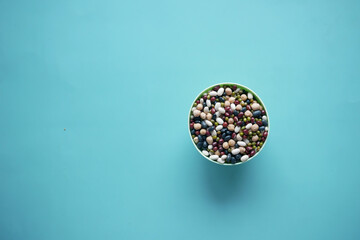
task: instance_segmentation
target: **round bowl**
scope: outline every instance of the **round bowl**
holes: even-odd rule
[[[247,87],[243,85],[236,83],[228,82],[224,82],[226,83],[218,83],[211,86],[207,88],[200,92],[200,93],[195,99],[192,103],[190,108],[188,120],[188,130],[191,141],[193,144],[195,148],[203,157],[212,162],[220,165],[231,166],[239,165],[248,162],[256,157],[264,148],[268,139],[270,132],[270,121],[269,114],[267,110],[265,105],[259,96],[254,91]],[[238,162],[234,164],[225,162],[226,163],[220,163],[211,159],[203,154],[198,148],[195,143],[192,137],[191,132],[190,125],[189,123],[191,118],[192,110],[194,103],[206,92],[208,92],[214,87],[218,85],[222,86],[225,85],[236,85],[237,87],[252,93],[253,97],[262,105],[266,113],[268,125],[268,135],[263,145],[258,152],[257,152],[245,162]]]

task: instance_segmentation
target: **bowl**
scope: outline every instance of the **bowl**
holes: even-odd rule
[[[247,87],[243,85],[236,83],[228,82],[224,82],[226,83],[218,83],[211,86],[207,88],[200,92],[200,93],[195,99],[192,104],[190,108],[188,120],[188,126],[189,134],[191,141],[193,144],[195,148],[203,157],[212,162],[220,165],[231,166],[239,165],[248,162],[258,156],[259,154],[264,148],[268,139],[268,138],[270,131],[270,123],[269,114],[265,106],[265,105],[259,96],[254,91]],[[190,126],[190,123],[193,112],[194,104],[195,104],[197,100],[204,96],[204,93],[209,93],[214,87],[218,86],[222,87],[228,85],[232,85],[230,86],[236,85],[236,87],[246,91],[247,92],[252,94],[253,95],[253,99],[257,101],[262,107],[266,114],[267,120],[267,134],[268,134],[263,143],[261,147],[255,154],[251,156],[245,161],[239,161],[235,163],[223,162],[219,160],[213,160],[209,157],[211,156],[206,156],[197,146],[194,140],[192,134],[191,132],[192,130]],[[206,105],[206,101],[204,101],[204,109]],[[240,132],[242,131],[241,129]]]

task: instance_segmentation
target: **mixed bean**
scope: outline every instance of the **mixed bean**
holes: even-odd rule
[[[202,154],[214,161],[223,164],[235,164],[239,162],[246,162],[260,150],[267,138],[269,129],[267,115],[264,108],[259,100],[250,92],[241,88],[237,85],[226,85],[216,86],[202,94],[195,102],[191,111],[189,123],[192,138],[195,144]]]

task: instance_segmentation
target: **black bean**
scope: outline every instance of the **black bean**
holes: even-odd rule
[[[197,147],[200,149],[202,149],[203,146],[203,142],[199,141],[197,144]]]
[[[261,111],[259,110],[257,110],[253,112],[253,117],[256,118],[260,116],[261,115]]]
[[[262,125],[264,126],[268,126],[268,122],[266,120],[262,120]]]
[[[208,130],[210,133],[214,130],[216,129],[214,128],[216,127],[212,126],[208,128]]]
[[[223,138],[225,142],[226,141],[228,141],[232,138],[230,137],[232,136],[228,135]]]
[[[263,127],[262,125],[260,128],[259,126],[259,131],[264,131],[265,129],[264,125]]]
[[[228,154],[227,157],[226,162],[229,163],[231,162],[231,154]]]
[[[202,121],[201,124],[202,128],[206,129],[208,127],[206,123],[204,122],[206,121]]]

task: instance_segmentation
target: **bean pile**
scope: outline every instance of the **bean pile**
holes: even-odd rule
[[[189,121],[192,139],[202,154],[219,163],[235,164],[239,162],[245,162],[259,151],[265,142],[268,135],[268,121],[266,113],[260,102],[254,97],[252,93],[235,85],[217,85],[200,96],[195,102],[192,109]]]

